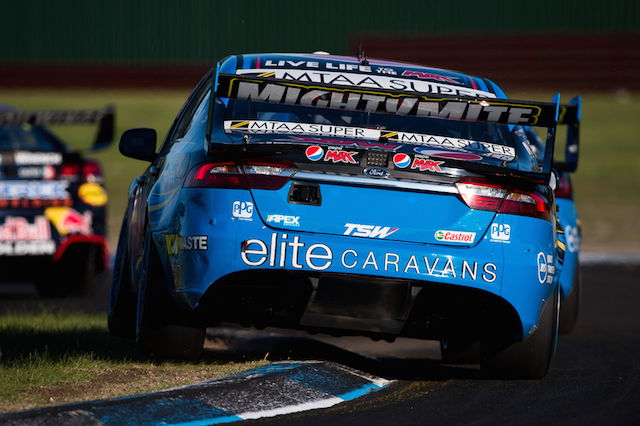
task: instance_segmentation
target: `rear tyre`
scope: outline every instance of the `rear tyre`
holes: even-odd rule
[[[544,377],[547,373],[554,354],[557,341],[559,317],[559,288],[556,287],[551,300],[546,304],[536,331],[525,340],[505,346],[494,343],[489,343],[485,345],[481,368],[485,374],[493,378],[510,379],[539,379]]]
[[[132,339],[136,337],[136,317],[137,301],[131,285],[131,275],[129,253],[127,242],[127,228],[126,221],[123,221],[119,237],[112,276],[112,282],[109,302],[108,327],[111,334],[116,336]]]
[[[560,317],[559,334],[569,334],[575,327],[579,315],[581,291],[581,278],[579,265],[577,265],[574,274],[573,287],[567,298],[561,301],[560,308]]]
[[[174,324],[180,315],[172,299],[167,293],[166,286],[157,252],[150,236],[150,232],[147,232],[141,268],[137,302],[136,341],[137,349],[141,355],[161,359],[173,359],[194,361],[201,358],[205,334],[205,328]]]

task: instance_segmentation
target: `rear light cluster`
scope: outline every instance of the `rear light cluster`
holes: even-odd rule
[[[551,220],[550,203],[542,194],[535,192],[524,191],[497,184],[481,178],[469,178],[458,181],[456,184],[461,197],[466,204],[472,209],[491,211],[502,213],[529,216],[547,220]]]
[[[83,163],[68,163],[60,165],[59,174],[59,178],[75,182],[92,182],[101,183],[103,179],[101,166],[98,162],[92,161],[86,161]]]
[[[277,190],[284,186],[298,170],[293,163],[278,161],[249,160],[242,162],[222,162],[208,163],[197,166],[191,171],[185,182],[184,187],[196,187],[242,189],[254,189]]]

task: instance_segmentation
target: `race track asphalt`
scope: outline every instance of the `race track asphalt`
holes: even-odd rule
[[[209,330],[206,358],[218,360],[268,356],[270,360],[303,359],[321,359],[344,365],[395,382],[385,389],[329,408],[258,420],[248,423],[321,425],[332,424],[366,425],[485,424],[516,424],[520,425],[561,424],[613,424],[640,425],[640,265],[593,264],[583,268],[583,295],[580,319],[573,333],[560,338],[557,356],[547,377],[541,380],[525,381],[501,381],[484,379],[475,366],[447,366],[435,361],[439,354],[437,344],[401,338],[393,343],[375,342],[362,338],[334,338],[327,336],[309,336],[303,333],[285,333],[279,330],[251,331],[229,327]],[[36,298],[5,295],[3,306],[12,309],[28,309]]]
[[[384,390],[332,408],[261,420],[256,422],[262,424],[302,424],[306,426],[333,424],[366,425],[422,425],[459,424],[472,425],[495,424],[539,425],[548,424],[579,425],[640,425],[640,281],[638,277],[640,265],[594,265],[583,268],[584,289],[579,322],[572,334],[560,338],[558,351],[548,376],[541,380],[525,381],[503,381],[483,379],[475,369],[430,364],[418,359],[384,359],[364,369],[387,379],[398,379],[396,383]]]

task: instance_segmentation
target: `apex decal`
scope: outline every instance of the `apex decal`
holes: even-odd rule
[[[309,244],[301,241],[300,236],[289,238],[288,234],[272,233],[269,241],[253,238],[242,242],[239,256],[245,265],[252,267],[266,267],[304,269],[323,271],[328,270],[370,273],[391,273],[427,279],[459,279],[473,282],[481,280],[486,283],[494,283],[498,277],[498,266],[492,262],[483,263],[475,261],[431,254],[425,255],[402,255],[391,252],[360,251],[353,249],[338,251],[326,244],[318,243]]]

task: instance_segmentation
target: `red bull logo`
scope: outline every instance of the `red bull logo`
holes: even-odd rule
[[[24,217],[10,217],[10,216],[5,219],[4,224],[0,225],[0,241],[5,242],[32,241],[43,241],[51,239],[51,234],[49,222],[45,216],[36,216],[33,225]]]
[[[87,211],[80,213],[73,209],[66,207],[53,207],[45,209],[45,214],[54,225],[60,235],[75,234],[82,234],[87,235],[93,233],[92,226],[92,211]]]

